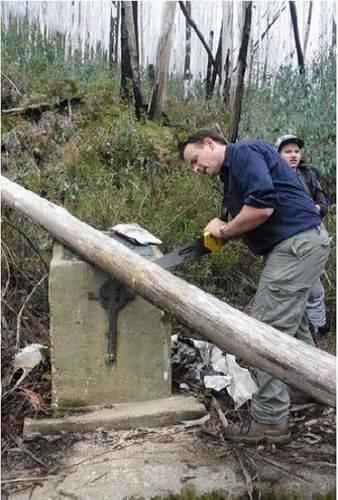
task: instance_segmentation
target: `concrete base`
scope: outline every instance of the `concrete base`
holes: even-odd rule
[[[50,418],[38,419],[26,418],[24,422],[24,436],[28,438],[40,435],[54,435],[63,432],[77,433],[92,432],[100,430],[108,431],[134,428],[141,427],[156,427],[176,424],[183,420],[191,420],[199,418],[206,414],[206,410],[203,404],[199,403],[194,397],[174,396],[173,397],[142,402],[122,403],[114,405],[108,408],[101,407],[87,413],[76,414],[70,415],[68,414],[60,418]]]

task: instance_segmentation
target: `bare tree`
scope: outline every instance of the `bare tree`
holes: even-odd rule
[[[308,44],[309,35],[310,31],[312,14],[313,3],[314,2],[310,1],[308,15],[306,27],[305,32],[303,50],[303,54],[304,60],[305,62],[307,48]]]
[[[161,34],[157,50],[156,67],[156,73],[153,87],[151,100],[148,113],[150,118],[159,119],[161,115],[165,93],[168,78],[171,50],[172,33],[174,21],[176,2],[170,1],[166,1],[163,8],[162,25]]]
[[[238,127],[241,115],[244,86],[244,78],[245,74],[248,45],[251,28],[252,12],[252,1],[243,1],[241,5],[244,15],[244,19],[242,31],[241,43],[238,60],[237,69],[238,74],[236,86],[233,99],[231,105],[230,121],[227,134],[229,141],[233,142],[237,139],[238,131]]]
[[[185,42],[185,59],[184,68],[183,89],[183,93],[184,99],[187,99],[189,93],[189,89],[192,77],[191,72],[190,64],[191,60],[191,27],[187,19],[186,19]],[[186,0],[186,9],[190,17],[191,15],[191,2]]]
[[[300,74],[303,74],[305,70],[304,63],[304,58],[300,42],[298,26],[296,5],[294,1],[289,1],[289,5],[290,9],[292,25],[294,34],[298,62],[299,70]]]

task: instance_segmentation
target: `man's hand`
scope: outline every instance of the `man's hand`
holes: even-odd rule
[[[208,231],[215,239],[226,239],[225,235],[221,234],[220,228],[225,226],[227,224],[219,218],[215,218],[211,221],[210,221],[208,225],[206,226],[204,231]]]

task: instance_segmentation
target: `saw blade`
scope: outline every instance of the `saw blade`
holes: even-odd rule
[[[204,246],[204,236],[195,241],[191,242],[181,246],[169,253],[164,255],[154,262],[165,269],[169,269],[183,263],[184,262],[195,259],[207,254],[211,253],[211,250]]]

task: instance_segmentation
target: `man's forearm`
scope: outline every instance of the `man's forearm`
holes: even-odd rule
[[[262,224],[271,216],[273,212],[272,208],[261,209],[246,205],[245,204],[236,217],[228,223],[222,231],[222,236],[228,239],[232,239],[237,238],[241,236],[245,233],[260,226]]]

